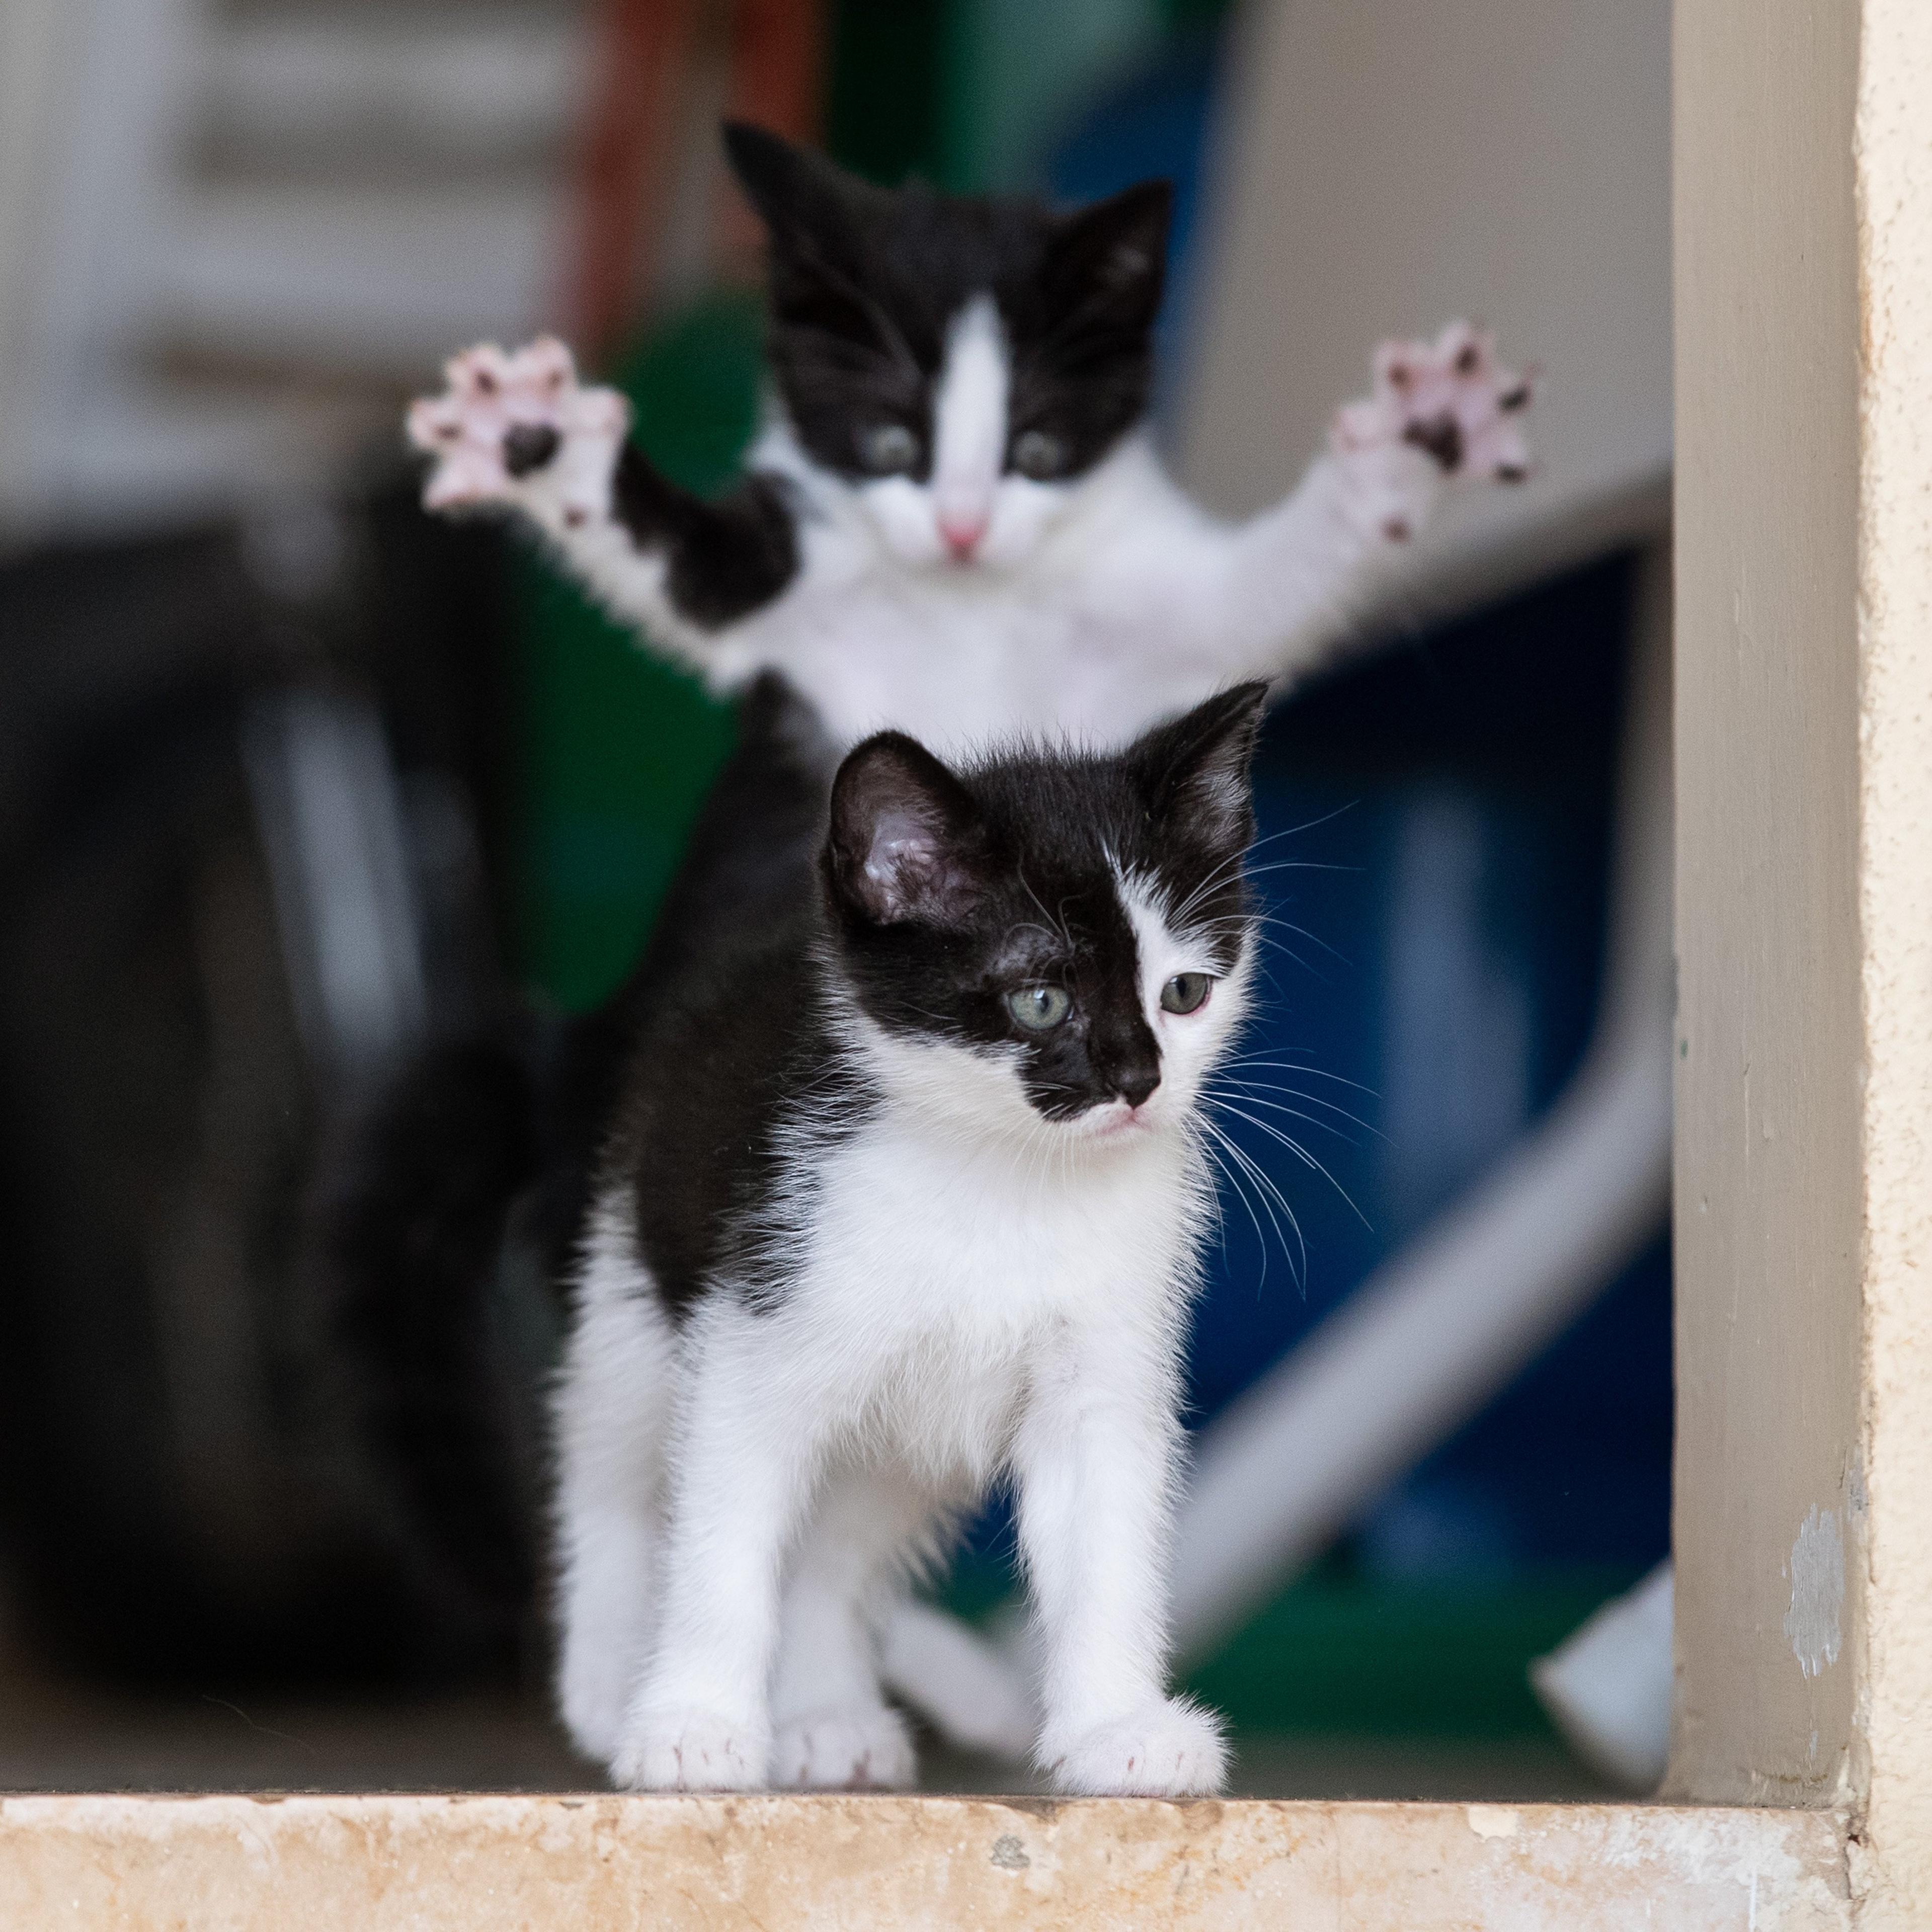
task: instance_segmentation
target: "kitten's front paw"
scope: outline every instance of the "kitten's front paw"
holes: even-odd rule
[[[910,1790],[917,1781],[916,1757],[907,1727],[898,1713],[880,1705],[868,1708],[827,1709],[793,1720],[779,1727],[772,1754],[771,1781],[774,1785],[807,1789]]]
[[[1384,342],[1375,351],[1372,395],[1342,408],[1331,432],[1330,442],[1381,533],[1392,541],[1404,541],[1418,530],[1442,478],[1520,482],[1528,474],[1530,458],[1521,422],[1532,398],[1532,380],[1504,368],[1496,362],[1492,338],[1462,322],[1449,324],[1434,341]]]
[[[566,1638],[556,1684],[558,1709],[574,1745],[584,1756],[601,1764],[610,1763],[624,1735],[624,1714],[638,1676],[627,1654],[611,1645],[599,1648]]]
[[[1178,1797],[1216,1793],[1225,1781],[1227,1755],[1219,1723],[1213,1715],[1185,1700],[1162,1700],[1088,1732],[1063,1753],[1042,1752],[1057,1789],[1075,1795]]]
[[[618,1784],[634,1790],[708,1792],[756,1790],[766,1785],[770,1739],[712,1712],[686,1710],[636,1712],[629,1718],[612,1763],[612,1774]]]
[[[544,337],[511,354],[488,344],[462,352],[446,364],[446,388],[441,395],[414,403],[407,416],[407,434],[413,445],[437,458],[425,485],[424,505],[430,510],[497,502],[554,510],[563,524],[573,527],[607,512],[615,456],[628,425],[628,404],[613,390],[579,386],[569,349],[554,338]]]

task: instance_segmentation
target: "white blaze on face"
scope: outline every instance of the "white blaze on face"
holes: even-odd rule
[[[1162,1083],[1148,1104],[1171,1115],[1192,1107],[1207,1076],[1228,1046],[1245,1012],[1249,974],[1247,948],[1230,972],[1222,965],[1202,931],[1177,932],[1168,925],[1162,895],[1150,882],[1133,874],[1116,872],[1120,898],[1136,936],[1144,1012],[1161,1052]],[[1206,973],[1215,982],[1204,1004],[1191,1015],[1168,1013],[1161,1005],[1162,989],[1175,974]]]
[[[990,526],[1004,466],[1007,439],[1010,361],[1004,328],[992,297],[976,296],[961,310],[949,328],[945,359],[935,398],[932,499],[936,524],[949,552],[962,562],[971,560]]]

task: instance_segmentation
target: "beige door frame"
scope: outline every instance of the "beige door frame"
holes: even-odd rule
[[[1864,1924],[1932,1924],[1932,9],[1913,0],[1680,0],[1675,32],[1678,1033],[1676,1167],[1678,1702],[1670,1790],[1688,1798],[1844,1805]]]

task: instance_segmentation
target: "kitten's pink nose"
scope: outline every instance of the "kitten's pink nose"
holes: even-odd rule
[[[970,560],[986,534],[989,519],[983,512],[966,514],[942,513],[938,519],[939,530],[954,560],[962,563]]]

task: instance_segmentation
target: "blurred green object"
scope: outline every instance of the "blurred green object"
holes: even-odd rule
[[[1161,44],[1168,25],[1162,0],[1060,0],[1049,7],[1034,0],[953,0],[950,8],[940,180],[955,191],[1013,193],[1042,188],[1048,152],[1098,97],[1144,65]]]
[[[1636,1580],[1622,1570],[1564,1569],[1485,1582],[1470,1578],[1407,1581],[1310,1574],[1268,1605],[1210,1660],[1190,1673],[1186,1687],[1228,1716],[1238,1732],[1264,1733],[1347,1733],[1358,1736],[1489,1739],[1550,1736],[1552,1730],[1528,1682],[1528,1664],[1564,1640],[1592,1612]]]
[[[731,743],[730,713],[688,676],[668,668],[603,613],[544,557],[532,553],[519,572],[525,651],[525,852],[522,885],[526,976],[545,997],[568,1011],[592,1008],[615,988],[638,957],[701,802]],[[704,296],[654,328],[612,377],[633,403],[635,439],[667,474],[687,488],[709,493],[728,482],[757,424],[762,360],[762,307],[755,295],[725,290]]]

